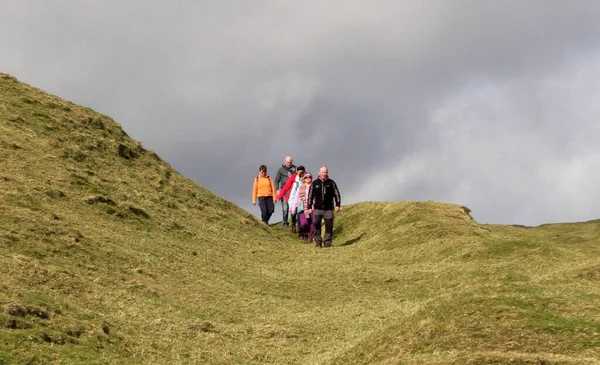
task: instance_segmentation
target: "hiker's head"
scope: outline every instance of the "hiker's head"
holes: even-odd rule
[[[287,167],[291,167],[293,162],[293,160],[291,156],[286,156],[285,159],[285,166]]]
[[[261,165],[259,168],[259,174],[262,176],[266,176],[267,174],[267,166],[265,165]]]
[[[328,177],[328,168],[326,166],[322,166],[319,170],[319,178],[323,180],[327,179]]]
[[[298,166],[296,171],[297,171],[299,178],[302,179],[305,173],[305,169],[304,166]]]
[[[308,172],[306,173],[305,173],[303,177],[303,181],[307,184],[313,183],[312,182],[312,174]]]

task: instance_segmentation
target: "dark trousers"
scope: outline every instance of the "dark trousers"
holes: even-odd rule
[[[295,223],[297,230],[297,232],[300,232],[301,228],[301,223],[300,214],[303,214],[301,213],[297,213],[292,216],[292,221],[294,225]]]
[[[262,221],[266,224],[268,224],[269,220],[272,215],[274,211],[274,207],[273,198],[272,196],[269,196],[265,197],[258,197],[258,202],[261,212],[261,217]]]
[[[324,210],[314,209],[314,221],[313,221],[315,232],[315,244],[318,248],[323,244],[324,247],[331,247],[333,238],[334,214],[334,210]],[[322,239],[321,234],[321,225],[323,218],[325,221],[325,231],[324,240]]]

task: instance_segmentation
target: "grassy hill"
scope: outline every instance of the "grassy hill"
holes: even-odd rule
[[[466,207],[433,202],[361,203],[346,207],[336,218],[336,235],[332,249],[317,249],[302,244],[282,228],[262,226],[255,217],[177,173],[156,155],[130,138],[114,120],[29,86],[0,73],[0,364],[265,364],[597,364],[600,357],[600,222],[546,225],[538,227],[482,225],[472,220]]]

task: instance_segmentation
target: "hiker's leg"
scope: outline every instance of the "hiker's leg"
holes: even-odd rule
[[[268,212],[267,205],[266,201],[264,197],[259,197],[258,200],[258,204],[260,208],[261,212],[261,218],[264,223],[268,223]]]
[[[310,215],[308,218],[309,228],[308,235],[309,241],[312,241],[314,239],[315,235],[315,221],[314,212],[310,214]]]
[[[315,245],[319,247],[322,245],[321,228],[321,221],[323,217],[323,210],[314,210],[314,220],[313,224],[315,232],[314,241],[315,239]]]
[[[309,227],[309,222],[304,212],[300,212],[302,213],[298,213],[299,219],[299,223],[300,227],[299,232],[302,237],[307,237],[310,228]]]
[[[329,248],[332,244],[333,236],[334,214],[333,210],[328,210],[323,213],[323,215],[325,222],[325,229],[324,246]]]
[[[289,206],[285,199],[285,195],[281,201],[282,208],[283,224],[284,226],[288,226],[288,222]]]
[[[270,196],[265,198],[265,202],[267,210],[267,220],[266,218],[267,225],[270,218],[274,212],[274,205],[273,198]]]
[[[298,231],[298,224],[297,219],[298,215],[296,214],[291,214],[291,222],[292,232],[294,232],[294,233]]]

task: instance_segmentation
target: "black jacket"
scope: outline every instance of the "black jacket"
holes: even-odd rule
[[[308,209],[333,210],[335,206],[339,207],[341,204],[341,197],[336,183],[331,179],[327,178],[324,182],[320,178],[312,182],[308,202]]]

